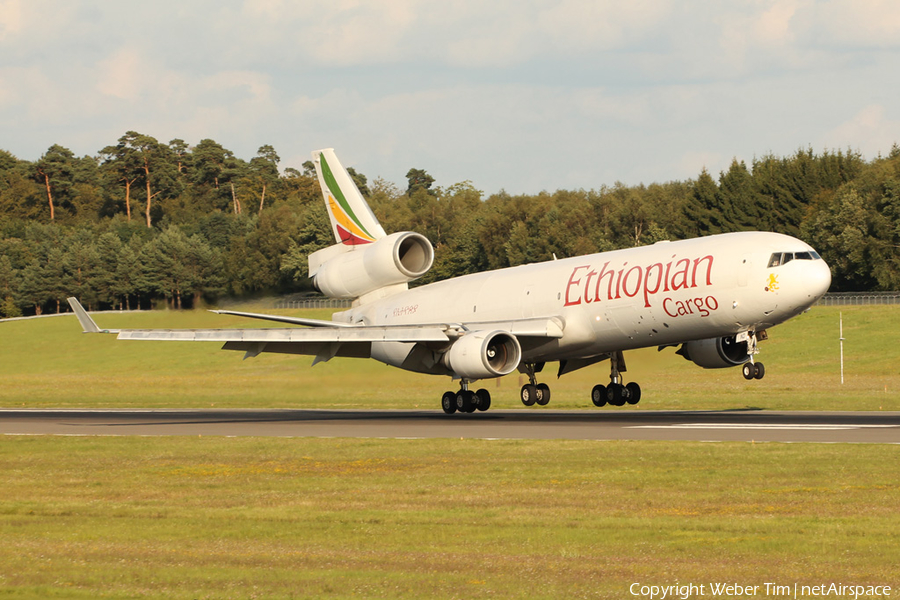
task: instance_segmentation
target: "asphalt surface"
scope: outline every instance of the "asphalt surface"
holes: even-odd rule
[[[609,409],[582,411],[558,411],[543,409],[493,410],[483,413],[445,415],[441,411],[356,410],[0,410],[0,435],[165,436],[175,435],[297,437],[538,439],[599,440],[668,440],[900,444],[900,412],[773,412],[758,410],[711,411],[636,411]]]

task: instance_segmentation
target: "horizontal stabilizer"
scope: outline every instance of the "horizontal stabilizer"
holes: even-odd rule
[[[312,327],[336,328],[341,327],[354,327],[353,325],[345,323],[306,318],[243,312],[223,310],[211,310],[210,312],[221,314],[279,322]]]
[[[100,333],[101,330],[85,310],[78,300],[74,297],[69,297],[67,300],[83,329],[83,333]]]

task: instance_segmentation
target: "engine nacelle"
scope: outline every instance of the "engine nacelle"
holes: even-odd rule
[[[688,342],[682,345],[677,353],[687,359],[704,368],[722,368],[740,365],[750,360],[748,352],[748,345],[746,341],[737,341],[736,336],[721,337]]]
[[[470,331],[454,342],[443,356],[443,364],[459,377],[469,379],[479,379],[496,377],[508,374],[516,369],[521,359],[521,347],[516,337],[506,331]]]
[[[366,245],[351,247],[338,244],[311,254],[309,258],[310,274],[317,289],[331,298],[356,298],[373,291],[393,285],[406,283],[424,275],[431,267],[434,257],[433,248],[427,238],[415,232],[397,232]]]

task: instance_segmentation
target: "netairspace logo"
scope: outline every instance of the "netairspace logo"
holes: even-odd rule
[[[812,598],[816,597],[849,598],[855,600],[861,597],[874,598],[891,596],[892,586],[882,585],[850,585],[838,583],[808,585],[796,583],[785,585],[770,582],[754,585],[743,585],[735,583],[709,583],[699,584],[691,583],[660,586],[635,582],[629,588],[630,595],[651,600],[687,600],[701,596],[734,598],[744,596],[753,597],[766,596],[786,598]]]

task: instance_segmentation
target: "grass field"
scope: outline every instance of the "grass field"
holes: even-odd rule
[[[545,441],[6,436],[0,438],[0,597],[19,598],[421,598],[631,598],[630,585],[705,584],[718,583],[804,585],[827,583],[890,585],[900,591],[900,456],[895,446],[868,445]],[[112,336],[82,335],[73,316],[0,323],[0,407],[161,407],[438,408],[439,393],[451,386],[448,379],[409,374],[369,361],[336,360],[310,369],[310,358],[266,355],[250,360],[203,343],[117,342]],[[847,384],[839,384],[838,309],[817,309],[773,330],[761,350],[769,373],[762,382],[744,382],[738,370],[705,371],[666,351],[627,352],[629,378],[640,381],[646,392],[639,409],[705,409],[900,410],[899,310],[893,307],[843,308]],[[98,315],[102,327],[202,327],[247,325],[242,320],[199,312]],[[550,408],[588,408],[587,389],[609,375],[601,365],[554,380],[551,365],[544,379],[554,387]],[[517,400],[518,376],[488,383],[497,406],[527,410]],[[768,597],[761,586],[754,597]]]
[[[0,323],[0,407],[154,407],[439,408],[439,399],[444,390],[457,388],[448,378],[408,373],[368,360],[338,359],[310,368],[311,357],[264,354],[244,361],[240,352],[221,351],[217,343],[116,341],[113,335],[83,335],[73,315],[60,317]],[[765,380],[745,382],[737,369],[704,370],[675,355],[673,348],[658,352],[654,349],[627,352],[627,379],[640,382],[644,391],[640,409],[730,409],[747,407],[795,410],[900,410],[900,346],[895,339],[900,329],[900,306],[818,308],[772,330],[759,358],[768,367]],[[170,328],[259,326],[259,322],[200,311],[162,312],[97,315],[101,328]],[[607,362],[556,379],[556,364],[549,364],[539,379],[552,385],[553,399],[548,408],[592,408],[588,395],[593,384],[609,382]],[[525,378],[517,374],[482,383],[491,391],[495,407],[522,408],[517,393]],[[838,312],[843,312],[845,344],[845,385],[840,384]],[[326,310],[305,314],[328,319]]]
[[[816,585],[825,582],[900,586],[900,523],[897,449],[891,446],[549,441],[273,439],[233,438],[68,438],[24,437],[0,441],[0,597],[223,598],[403,597],[410,598],[632,598],[630,584],[714,583]]]

